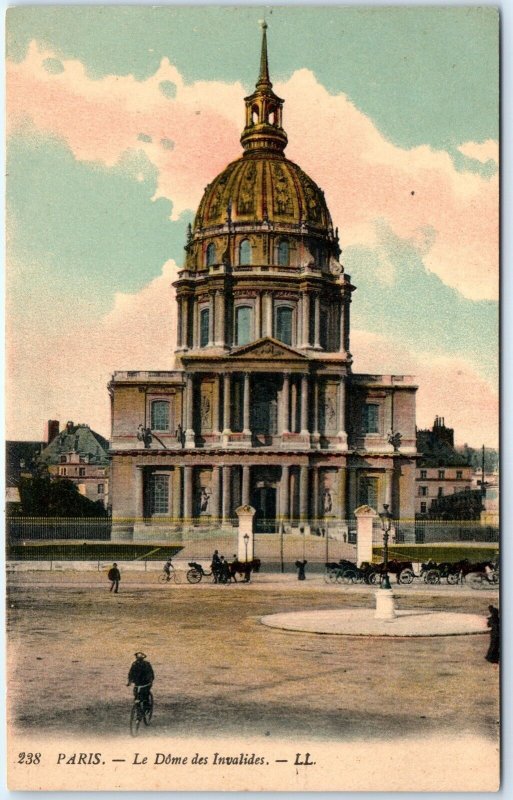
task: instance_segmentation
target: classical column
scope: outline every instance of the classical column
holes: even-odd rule
[[[221,386],[222,376],[219,374],[214,376],[213,403],[213,434],[219,434],[220,428],[220,406]]]
[[[319,294],[315,294],[314,299],[314,349],[320,349],[320,298]]]
[[[212,482],[211,486],[212,494],[212,518],[217,522],[220,518],[221,499],[220,494],[220,479],[221,467],[215,464],[212,469]]]
[[[293,380],[291,384],[291,425],[290,429],[292,433],[297,433],[297,387],[298,389],[296,380]]]
[[[308,377],[305,375],[301,375],[301,407],[300,412],[301,422],[300,426],[302,435],[308,435],[308,388]]]
[[[224,373],[224,386],[223,409],[223,434],[227,435],[231,433],[231,421],[230,417],[231,397],[231,373]]]
[[[182,315],[181,319],[182,325],[182,345],[184,349],[187,349],[191,344],[188,339],[188,330],[189,308],[189,296],[182,297]]]
[[[194,400],[194,394],[193,377],[189,372],[186,376],[186,420],[185,443],[185,448],[193,448],[195,445],[195,434],[193,426]]]
[[[222,501],[222,520],[223,526],[231,522],[230,496],[231,494],[231,467],[225,465],[223,468],[223,478]]]
[[[389,511],[392,512],[392,508],[393,494],[392,490],[393,476],[393,469],[386,469],[385,472],[384,500],[384,504],[387,504],[389,507]]]
[[[243,434],[247,436],[251,436],[250,423],[250,375],[248,372],[244,372],[243,406]]]
[[[340,314],[339,329],[339,351],[344,352],[346,348],[345,345],[345,313],[346,309],[343,301],[341,301],[339,307]]]
[[[272,314],[273,316],[273,298],[271,292],[266,292],[264,295],[264,325],[265,327],[264,336],[272,337],[273,333]]]
[[[289,418],[290,386],[290,374],[286,371],[283,375],[283,384],[281,402],[281,429],[280,434],[289,433]]]
[[[209,312],[208,339],[207,346],[213,346],[215,339],[214,325],[215,319],[215,292],[209,294],[209,306],[208,304]]]
[[[346,499],[347,485],[347,470],[344,466],[339,469],[340,487],[340,516],[343,521],[347,518],[347,503]]]
[[[345,302],[344,305],[344,349],[347,353],[350,348],[350,306],[349,302]]]
[[[250,466],[244,464],[242,467],[242,482],[241,505],[250,505]]]
[[[358,506],[357,495],[357,470],[354,468],[348,468],[348,516],[351,520],[355,510]]]
[[[177,349],[181,349],[183,344],[183,298],[178,296],[177,301]]]
[[[313,434],[316,438],[320,436],[319,427],[319,380],[317,376],[313,376],[312,380],[313,382]]]
[[[281,473],[279,504],[279,512],[281,520],[288,520],[290,516],[290,505],[289,482],[290,482],[289,469],[289,465],[283,465]]]
[[[261,296],[260,292],[256,293],[254,310],[255,316],[255,340],[261,338],[262,334],[261,330],[262,326],[261,317]]]
[[[198,329],[199,325],[198,318],[198,305],[197,300],[194,296],[192,299],[193,305],[192,311],[193,315],[192,336],[192,348],[194,349],[198,346],[199,342],[199,338]]]
[[[312,469],[312,518],[315,524],[319,518],[319,468],[315,465]]]
[[[225,296],[223,290],[218,290],[215,294],[215,333],[214,337],[216,346],[223,347],[225,346]]]
[[[192,506],[193,500],[193,466],[184,466],[184,485],[183,516],[185,525],[190,525],[192,521],[193,510]]]
[[[143,483],[144,479],[143,468],[136,466],[134,476],[134,514],[136,521],[140,521],[143,517],[144,513],[143,504],[143,494],[144,490]]]
[[[305,523],[308,519],[308,470],[308,466],[303,464],[300,468],[300,492],[299,490],[300,498],[300,520]]]
[[[345,416],[346,406],[346,387],[345,382],[342,378],[339,383],[338,392],[338,437],[341,441],[342,446],[347,445],[346,420]]]
[[[176,466],[170,474],[171,493],[171,513],[173,522],[175,523],[180,519],[181,503],[181,483],[180,468]]]
[[[310,314],[310,298],[308,293],[304,293],[302,296],[302,320],[303,336],[302,347],[308,347],[310,344],[309,337],[310,339],[310,322],[309,318]]]

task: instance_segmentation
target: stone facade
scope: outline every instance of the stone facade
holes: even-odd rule
[[[335,528],[365,502],[378,510],[387,502],[395,517],[413,518],[415,475],[415,384],[409,376],[353,375],[350,348],[350,302],[354,287],[339,260],[341,250],[322,191],[303,171],[283,154],[288,139],[282,127],[283,101],[274,94],[268,74],[266,36],[264,27],[260,73],[254,94],[246,98],[246,125],[240,138],[245,152],[207,187],[187,237],[185,263],[175,284],[178,322],[176,370],[168,372],[116,372],[109,386],[112,404],[111,478],[114,531],[127,536],[153,536],[192,526],[229,528],[236,523],[235,508],[249,504],[256,509],[256,530],[268,531],[299,526],[306,531]]]

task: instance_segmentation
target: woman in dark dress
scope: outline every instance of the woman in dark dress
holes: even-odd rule
[[[308,562],[305,560],[302,561],[298,560],[295,563],[298,570],[298,580],[305,580],[305,567]]]
[[[490,629],[490,643],[488,651],[485,657],[490,663],[498,664],[500,659],[500,627],[499,610],[491,604],[488,607],[490,613],[488,619],[487,624]]]

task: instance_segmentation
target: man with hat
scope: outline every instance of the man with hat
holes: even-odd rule
[[[134,683],[134,698],[137,698],[138,694],[146,707],[149,695],[154,678],[154,672],[150,662],[145,660],[147,655],[139,651],[135,653],[135,660],[129,669],[127,686]]]
[[[121,575],[117,565],[118,564],[114,562],[112,567],[108,573],[108,579],[111,583],[110,592],[114,591],[114,593],[118,593],[119,587],[119,582],[121,578]]]

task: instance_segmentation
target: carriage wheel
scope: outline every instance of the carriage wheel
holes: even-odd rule
[[[407,567],[400,572],[399,577],[399,583],[408,585],[412,583],[414,579],[414,574],[412,570]]]
[[[339,584],[344,582],[344,573],[340,570],[336,572],[336,583],[338,583]]]
[[[376,584],[377,580],[377,573],[375,572],[370,572],[367,577],[367,579],[368,583],[373,585]]]
[[[192,568],[187,572],[186,576],[188,582],[192,584],[196,584],[200,582],[202,578],[202,573],[195,569],[196,568]]]
[[[440,573],[436,570],[429,570],[425,577],[425,583],[432,585],[436,585],[440,584]]]
[[[336,583],[338,575],[336,571],[333,570],[328,573],[328,578],[330,583]]]
[[[350,584],[356,583],[357,579],[357,575],[356,571],[352,570],[346,570],[342,575],[342,579],[343,583]]]
[[[446,577],[447,581],[447,583],[451,585],[455,585],[458,583],[459,579],[459,574],[454,572],[450,573],[448,573]]]

